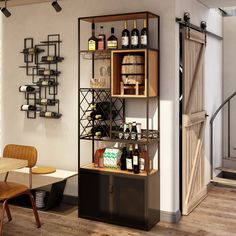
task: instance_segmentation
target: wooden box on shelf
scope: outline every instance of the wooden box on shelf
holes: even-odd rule
[[[126,50],[115,50],[111,51],[111,85],[112,97],[156,97],[158,94],[158,51],[151,49],[130,49]],[[131,57],[128,60],[127,57]]]

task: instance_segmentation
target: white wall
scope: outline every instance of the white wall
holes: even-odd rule
[[[205,55],[204,70],[204,108],[209,115],[206,126],[205,131],[205,176],[205,183],[208,184],[210,180],[210,173],[211,169],[210,162],[210,139],[209,130],[210,132],[209,122],[211,117],[216,110],[221,104],[222,100],[222,41],[213,37],[208,35]],[[176,0],[176,16],[183,18],[184,12],[189,12],[191,16],[191,23],[200,26],[200,21],[207,21],[207,30],[220,36],[222,36],[222,17],[217,10],[213,9],[209,9],[200,3],[196,1],[182,0]],[[215,130],[214,147],[215,162],[220,164],[222,155],[222,118],[220,114],[214,125]],[[176,24],[176,72],[177,78],[179,73],[178,68],[179,64],[178,57],[179,53],[178,49],[179,41],[178,35],[179,29],[178,24]]]
[[[178,123],[178,96],[179,92],[178,71],[178,51],[177,47],[178,29],[175,23],[175,16],[183,16],[182,1],[176,0],[176,4],[180,6],[176,10],[174,0],[108,0],[99,0],[99,6],[96,0],[64,0],[60,1],[63,9],[61,13],[56,13],[49,3],[10,8],[12,15],[9,19],[3,18],[3,34],[2,44],[3,48],[1,52],[2,64],[1,82],[2,86],[1,98],[2,102],[1,123],[2,130],[1,147],[8,143],[22,143],[36,146],[39,152],[38,164],[43,165],[51,165],[62,169],[77,170],[77,161],[78,155],[77,146],[78,140],[77,87],[77,18],[84,16],[118,13],[147,10],[159,14],[161,18],[161,45],[160,56],[161,60],[160,69],[160,89],[161,105],[160,109],[161,115],[161,135],[160,139],[161,151],[161,211],[176,212],[179,208],[179,162]],[[60,33],[63,41],[62,48],[62,54],[66,59],[60,66],[62,73],[60,77],[59,96],[61,103],[61,111],[63,115],[60,120],[47,120],[39,118],[32,120],[27,119],[24,113],[19,110],[24,101],[24,96],[18,92],[18,87],[30,81],[25,75],[24,70],[18,68],[24,61],[21,52],[23,45],[23,38],[32,36],[36,42],[53,33]],[[203,20],[209,15],[209,11],[196,3],[191,4],[186,0],[185,5],[188,11],[198,13],[203,10]],[[76,177],[73,181],[69,181],[65,194],[77,195]],[[219,93],[210,92],[211,96],[218,99]],[[82,154],[87,155],[87,147],[83,146]],[[200,10],[195,10],[196,5]],[[218,65],[216,61],[213,66]],[[209,80],[213,79],[211,74]],[[220,50],[217,44],[216,49]]]

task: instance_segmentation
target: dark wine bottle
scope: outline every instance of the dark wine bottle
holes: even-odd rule
[[[63,57],[55,56],[42,56],[41,61],[44,62],[60,62],[65,59]]]
[[[24,48],[23,51],[24,54],[32,55],[33,54],[44,52],[44,49],[36,48],[38,47],[35,47],[31,48]]]
[[[129,48],[130,46],[130,34],[128,29],[127,28],[127,21],[124,21],[124,30],[122,32],[122,48]]]
[[[135,174],[139,174],[140,172],[139,159],[139,155],[138,144],[135,144],[135,150],[133,156],[133,170]]]
[[[100,32],[98,36],[98,50],[104,50],[106,46],[106,35],[104,34],[104,30],[103,26],[100,26]]]
[[[126,158],[126,166],[127,170],[132,171],[133,169],[133,148],[131,144],[129,147],[129,153]]]
[[[147,22],[145,18],[144,20],[144,26],[142,30],[141,31],[141,48],[147,48],[148,42],[148,35]]]
[[[128,140],[130,137],[130,132],[129,125],[126,123],[125,122],[124,129],[125,133],[124,134],[124,139]]]
[[[49,69],[40,69],[42,70],[38,70],[38,75],[45,76],[55,76],[61,73],[58,71],[53,70]]]
[[[124,127],[123,122],[120,122],[119,133],[119,139],[123,139],[124,135]]]
[[[113,26],[111,29],[111,35],[107,40],[107,48],[110,49],[117,49],[118,47],[118,42],[117,38],[114,34],[115,31]]]
[[[97,50],[98,40],[95,36],[95,25],[93,21],[92,26],[92,34],[90,38],[88,40],[88,49],[89,51],[93,51]]]
[[[37,111],[39,108],[33,105],[22,105],[21,108],[22,111]]]
[[[106,125],[102,125],[100,126],[96,126],[92,127],[90,131],[86,134],[97,137],[98,138],[100,138],[108,136],[109,132],[108,127]]]
[[[57,101],[52,99],[42,98],[43,99],[38,99],[36,100],[36,104],[44,106],[54,106],[57,102]]]
[[[61,116],[62,115],[56,112],[46,111],[41,111],[40,113],[40,117],[51,118],[60,118]]]
[[[135,19],[133,22],[133,30],[131,32],[131,48],[138,48],[139,46],[139,30],[137,28],[137,22]]]
[[[32,86],[28,85],[22,85],[24,86],[20,86],[19,89],[20,92],[35,92],[39,91],[39,87]]]
[[[44,80],[40,79],[40,80],[36,82],[37,86],[40,86],[38,87],[43,86],[57,86],[58,84],[59,83],[54,80]]]
[[[126,163],[127,151],[126,147],[124,147],[122,153],[120,160],[120,169],[122,170],[126,170],[127,168],[126,167]]]
[[[131,140],[137,140],[137,129],[136,122],[134,122],[132,123],[131,136]]]

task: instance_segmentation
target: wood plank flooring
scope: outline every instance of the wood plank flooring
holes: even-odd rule
[[[183,217],[178,224],[172,224],[161,222],[158,224],[149,232],[136,230],[128,228],[77,218],[77,212],[75,207],[70,208],[66,208],[62,206],[56,211],[50,212],[39,212],[42,223],[42,227],[37,230],[34,220],[32,210],[13,206],[10,206],[13,218],[12,222],[8,222],[5,218],[3,236],[18,236],[22,235],[27,236],[100,236],[179,236],[236,236],[236,189],[232,189],[220,187],[214,187],[209,193],[207,197],[189,216]]]

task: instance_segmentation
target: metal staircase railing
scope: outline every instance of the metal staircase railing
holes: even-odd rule
[[[236,95],[236,92],[235,92],[225,100],[216,111],[213,115],[211,119],[210,120],[210,152],[211,170],[211,179],[213,179],[213,171],[214,165],[213,167],[214,162],[213,157],[213,124],[215,119],[219,113],[225,105],[228,105],[228,111],[227,109],[228,119],[228,126],[227,128],[228,132],[227,139],[228,143],[227,148],[228,157],[230,157],[230,136],[231,138],[230,122],[231,104],[230,104],[232,97],[233,99]]]

